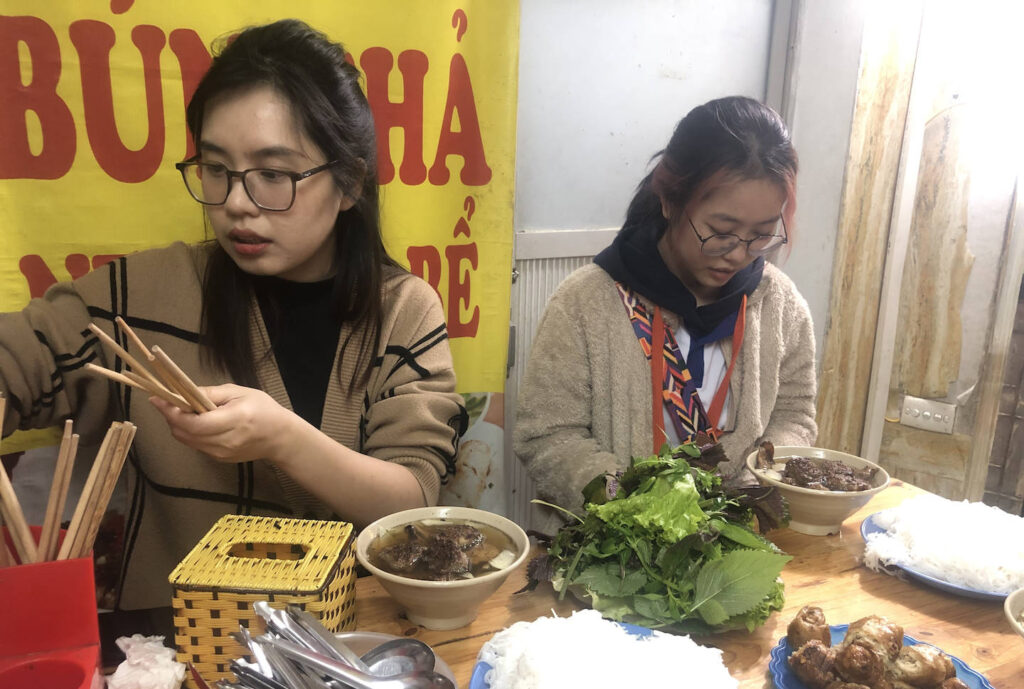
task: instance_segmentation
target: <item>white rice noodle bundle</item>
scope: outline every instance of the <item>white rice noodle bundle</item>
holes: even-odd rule
[[[654,632],[651,636],[642,638],[632,635],[616,623],[603,619],[596,610],[582,610],[566,618],[543,617],[531,622],[518,622],[497,634],[483,646],[478,659],[493,667],[486,679],[491,689],[565,689],[569,687],[604,688],[684,686],[706,689],[735,689],[738,685],[723,664],[720,650],[700,646],[686,636]]]
[[[878,570],[887,565],[906,567],[949,583],[982,591],[1007,594],[1024,586],[1024,519],[1009,514],[998,508],[981,503],[964,501],[958,502],[931,495],[923,495],[908,500],[896,507],[880,512],[874,516],[874,522],[887,532],[868,536],[863,560],[869,568]]]

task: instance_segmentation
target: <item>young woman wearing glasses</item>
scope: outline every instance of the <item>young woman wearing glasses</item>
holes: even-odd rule
[[[244,30],[225,45],[196,89],[186,113],[198,154],[178,166],[190,194],[202,204],[215,240],[198,246],[175,245],[126,257],[71,283],[58,285],[19,313],[1,316],[0,390],[9,400],[4,430],[48,425],[72,417],[83,436],[103,431],[115,415],[138,425],[129,472],[126,548],[119,608],[165,607],[171,599],[166,576],[218,518],[226,513],[337,517],[362,526],[387,513],[437,502],[441,482],[454,472],[456,447],[467,420],[455,382],[441,305],[433,289],[388,258],[380,235],[373,117],[343,48],[301,22],[290,20]],[[84,372],[90,360],[121,371],[125,366],[86,329],[91,321],[124,342],[113,321],[122,316],[149,346],[159,345],[206,393],[217,409],[197,415]]]
[[[581,488],[598,473],[626,468],[630,457],[648,455],[666,442],[675,445],[703,430],[717,437],[731,462],[723,470],[737,473],[747,454],[765,439],[780,445],[810,445],[815,439],[815,346],[809,309],[791,281],[764,258],[789,241],[786,226],[792,225],[797,158],[783,122],[773,110],[751,99],[731,96],[696,107],[678,125],[652,172],[640,183],[617,238],[588,265],[571,274],[552,296],[535,338],[520,393],[514,439],[516,453],[526,464],[541,496],[570,509],[582,506]]]

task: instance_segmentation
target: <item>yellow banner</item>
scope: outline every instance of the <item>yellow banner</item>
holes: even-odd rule
[[[501,393],[504,387],[510,289],[518,26],[518,3],[512,1],[376,0],[372,2],[249,0],[243,3],[149,0],[5,0],[0,30],[0,311],[15,311],[55,281],[77,277],[113,257],[178,240],[194,241],[205,237],[201,208],[189,197],[173,164],[192,153],[183,115],[186,101],[209,62],[210,42],[243,27],[294,15],[343,43],[364,75],[364,87],[376,118],[385,239],[391,255],[433,284],[444,302],[460,391]]]

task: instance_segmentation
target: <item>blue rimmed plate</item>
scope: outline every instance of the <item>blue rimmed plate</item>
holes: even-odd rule
[[[952,583],[929,575],[916,570],[909,566],[893,566],[889,568],[903,573],[907,576],[926,584],[953,594],[977,599],[1001,601],[1009,594],[976,589]],[[868,535],[886,533],[886,529],[882,528],[874,519],[879,513],[874,513],[863,520],[860,529],[862,537],[866,543]]]
[[[787,661],[791,651],[787,638],[783,636],[770,653],[769,672],[776,689],[807,689],[806,685],[798,679],[791,670]],[[994,689],[985,677],[971,668],[958,658],[947,653],[956,670],[956,676],[971,689]],[[833,646],[838,645],[844,638],[849,624],[830,626],[831,637]],[[904,634],[903,641],[903,646],[913,646],[924,643]]]
[[[478,659],[474,667],[471,677],[468,689],[490,689],[490,685],[486,680],[487,673],[493,668],[489,664]],[[635,636],[640,637],[650,636],[653,632],[651,629],[625,623],[617,623]]]

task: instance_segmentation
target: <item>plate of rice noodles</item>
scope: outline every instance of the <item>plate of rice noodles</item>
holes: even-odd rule
[[[686,685],[708,689],[737,689],[738,684],[725,667],[720,650],[699,645],[687,636],[671,634],[605,619],[595,609],[579,610],[568,617],[542,617],[532,622],[518,622],[498,633],[481,648],[467,689],[536,689],[540,687],[586,687],[590,689],[619,689],[623,687],[663,687],[666,677],[679,677],[685,672]]]
[[[788,661],[793,649],[784,635],[770,653],[769,670],[775,689],[817,689],[801,681],[792,670]],[[981,674],[956,657],[945,654],[953,664],[958,679],[970,689],[994,689],[990,682]],[[838,646],[845,637],[849,624],[829,625],[833,647]],[[931,644],[924,643],[904,634],[902,638],[903,647],[921,645],[934,648]]]
[[[860,530],[865,543],[864,564],[871,569],[915,580],[956,595],[989,600],[1002,600],[1014,590],[1024,587],[1024,519],[979,502],[953,501],[929,494],[911,498],[897,507],[872,514],[862,521]]]

